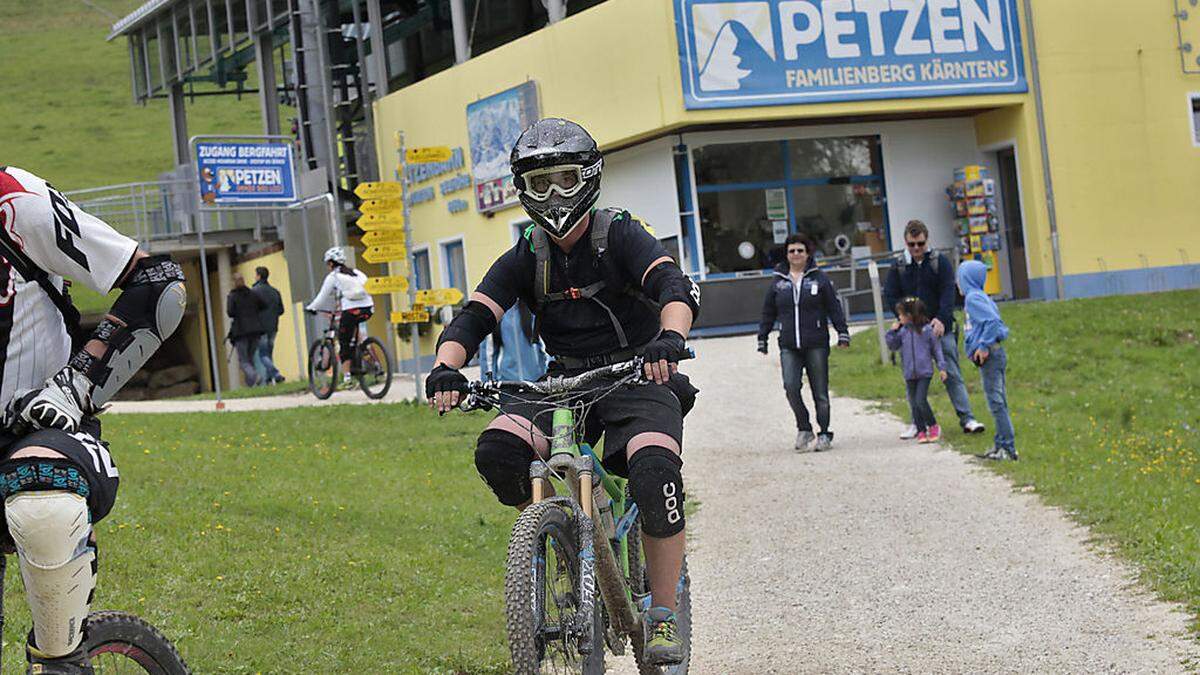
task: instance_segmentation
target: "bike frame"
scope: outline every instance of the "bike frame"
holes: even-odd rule
[[[586,653],[596,647],[591,619],[598,575],[600,594],[614,626],[621,633],[628,634],[640,628],[632,590],[626,582],[629,572],[628,533],[637,515],[637,504],[626,504],[622,479],[611,476],[603,469],[600,460],[589,445],[577,443],[574,434],[574,412],[567,408],[555,408],[553,412],[550,458],[545,462],[538,460],[531,464],[530,471],[534,503],[547,500],[548,488],[552,487],[551,476],[563,475],[572,498],[552,497],[548,499],[571,501],[576,516],[581,543],[579,586],[581,602],[575,628],[581,636],[580,649]],[[592,490],[597,479],[612,501],[615,532],[606,532],[602,523],[597,522]]]

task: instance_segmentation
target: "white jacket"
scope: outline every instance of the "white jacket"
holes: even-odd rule
[[[360,270],[355,269],[351,275],[338,270],[331,271],[325,278],[317,296],[306,308],[310,310],[333,311],[339,308],[343,310],[359,308],[374,308],[373,298],[366,292],[364,285],[368,277]]]

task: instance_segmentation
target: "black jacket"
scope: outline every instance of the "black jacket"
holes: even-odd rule
[[[954,310],[957,298],[954,265],[944,254],[930,253],[939,257],[936,273],[930,263],[931,255],[926,255],[920,264],[913,262],[909,254],[905,251],[895,260],[886,277],[883,290],[883,300],[887,310],[895,314],[895,305],[906,297],[918,297],[924,302],[929,318],[938,318],[949,332],[954,330]]]
[[[284,309],[280,293],[265,280],[260,279],[253,285],[252,290],[263,303],[263,308],[260,313],[259,318],[264,332],[271,333],[277,333],[279,317],[284,313]]]
[[[248,336],[261,334],[265,331],[260,316],[265,303],[248,287],[234,288],[227,297],[227,315],[232,318],[228,336],[232,340]]]
[[[776,320],[780,324],[779,347],[783,349],[809,349],[829,346],[829,323],[837,330],[839,344],[849,344],[850,338],[842,307],[835,288],[826,275],[815,265],[815,261],[810,259],[808,266],[800,281],[799,293],[789,276],[787,263],[782,263],[775,268],[773,280],[765,296],[758,334],[759,342],[764,344]]]

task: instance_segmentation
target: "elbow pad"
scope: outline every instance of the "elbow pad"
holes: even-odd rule
[[[478,301],[470,301],[458,315],[446,326],[438,340],[437,345],[438,349],[445,341],[453,341],[463,346],[467,353],[468,362],[474,357],[479,345],[496,327],[497,321],[493,312],[489,307]]]
[[[167,338],[175,332],[183,317],[186,305],[183,269],[168,256],[162,255],[140,259],[122,288],[123,292],[114,303],[109,313],[125,325],[105,317],[90,337],[103,343],[108,347],[103,357],[96,357],[83,349],[75,355],[68,364],[84,375],[93,385],[91,396],[93,406],[99,410],[145,364]]]
[[[647,273],[643,287],[646,293],[663,306],[671,302],[682,302],[688,305],[692,310],[694,321],[700,314],[700,290],[697,284],[689,277],[673,262],[661,262]]]

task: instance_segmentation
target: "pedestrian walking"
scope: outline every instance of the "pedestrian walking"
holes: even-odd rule
[[[929,443],[939,440],[941,431],[927,397],[929,385],[933,376],[935,362],[940,378],[943,382],[947,379],[946,365],[941,340],[934,333],[923,302],[917,297],[903,299],[894,309],[899,319],[884,336],[890,350],[900,352],[907,395],[912,418],[917,429],[916,439],[921,443]]]
[[[234,286],[226,298],[227,314],[232,320],[227,336],[236,350],[240,367],[243,373],[246,385],[252,387],[259,382],[254,366],[254,355],[258,342],[264,331],[260,316],[264,306],[262,301],[246,284],[242,274],[236,272],[233,276]]]
[[[906,297],[919,297],[925,305],[934,334],[941,342],[946,364],[944,386],[958,417],[960,427],[967,433],[981,433],[985,427],[973,415],[965,385],[962,378],[958,355],[958,333],[954,312],[957,297],[953,265],[946,255],[929,251],[929,231],[921,220],[912,220],[907,223],[904,234],[906,249],[894,262],[886,277],[883,290],[883,299],[887,307],[894,308]],[[915,423],[901,434],[901,438],[908,439],[916,436],[917,430]]]
[[[1001,343],[1009,337],[1009,329],[1000,316],[998,307],[983,289],[987,273],[986,265],[978,261],[966,261],[959,267],[958,283],[965,297],[965,349],[970,359],[980,370],[985,396],[996,426],[993,447],[981,456],[986,459],[1015,461],[1019,459],[1015,444],[1015,434],[1007,402],[1006,385],[1007,354]]]
[[[271,384],[283,382],[284,378],[278,370],[273,361],[273,349],[278,329],[279,317],[285,312],[280,293],[268,281],[270,272],[268,268],[259,265],[256,269],[256,281],[251,289],[264,304],[260,314],[260,320],[264,332],[260,338],[255,351],[254,366],[259,382]]]
[[[785,393],[793,411],[797,428],[795,450],[831,450],[833,434],[830,430],[830,403],[828,379],[828,366],[830,351],[829,325],[833,325],[837,333],[839,348],[849,347],[850,337],[841,304],[833,284],[816,265],[813,241],[806,235],[798,233],[789,236],[785,242],[787,261],[775,267],[773,282],[768,289],[764,301],[758,335],[758,352],[768,354],[767,339],[777,321],[780,326],[778,342]],[[802,376],[805,371],[812,391],[819,433],[814,435],[809,413],[801,396]]]

